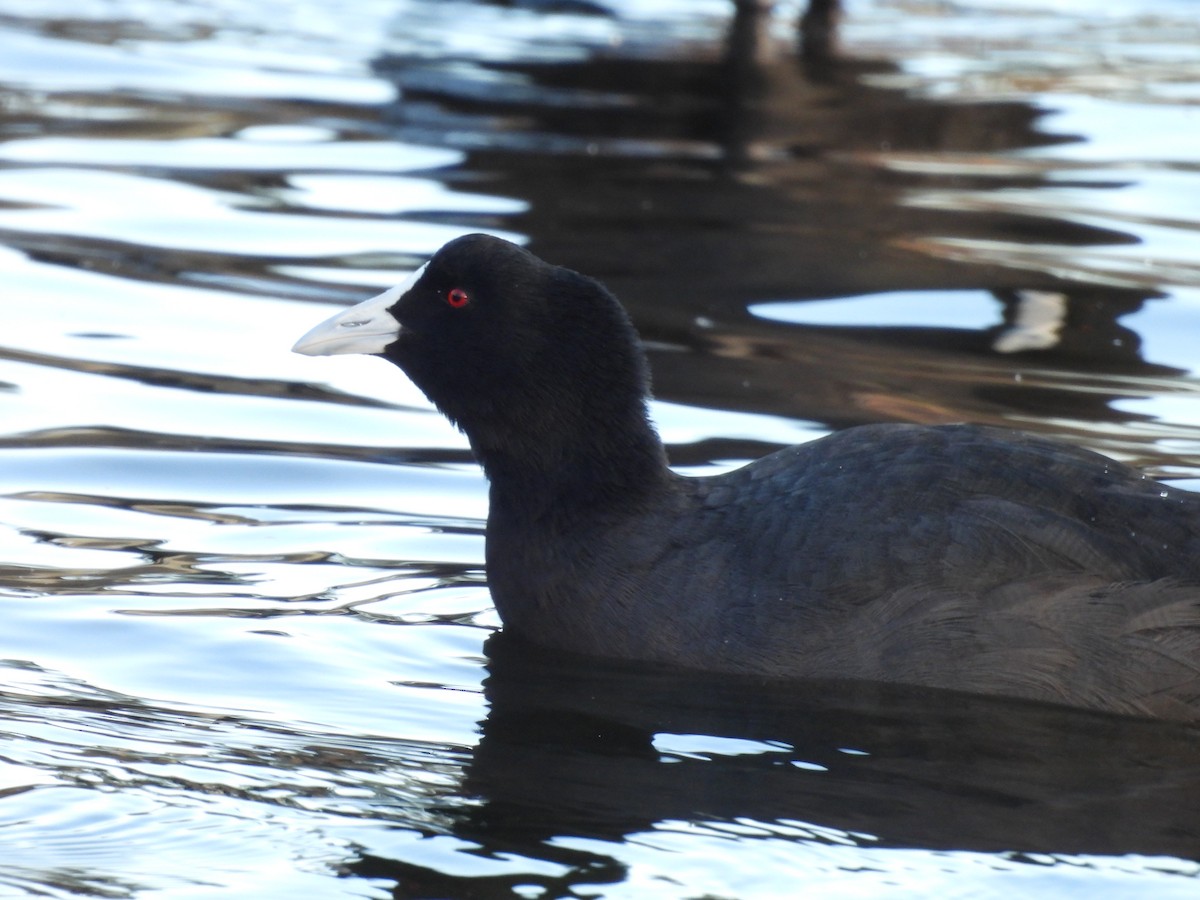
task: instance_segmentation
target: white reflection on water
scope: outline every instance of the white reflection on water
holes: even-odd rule
[[[259,67],[258,61],[232,60],[193,60],[190,65],[176,44],[173,53],[153,56],[110,45],[94,45],[42,37],[34,38],[10,31],[0,32],[0,80],[9,85],[55,91],[138,90],[150,92],[174,91],[183,94],[198,92],[233,97],[260,98],[308,97],[344,103],[377,104],[394,99],[394,89],[384,82],[360,77],[273,71]],[[170,4],[152,4],[158,9]]]
[[[809,325],[853,325],[867,322],[873,327],[901,326],[952,327],[982,330],[998,323],[998,303],[992,295],[981,291],[923,291],[919,292],[898,292],[847,299],[791,303],[785,302],[758,304],[750,307],[751,312],[764,318]]]
[[[107,166],[148,166],[167,169],[223,169],[258,171],[300,172],[329,170],[363,172],[398,172],[452,165],[462,160],[461,152],[388,141],[346,142],[331,140],[332,134],[307,128],[298,135],[291,127],[278,137],[265,126],[223,138],[175,138],[166,140],[42,138],[10,141],[0,145],[0,159],[29,163],[67,165],[83,164],[91,168]],[[437,183],[426,181],[424,190],[437,189]],[[412,179],[399,182],[408,186]]]
[[[9,169],[0,173],[0,191],[12,201],[31,207],[0,212],[0,228],[48,234],[101,238],[142,246],[174,248],[233,255],[310,257],[322,254],[338,255],[359,252],[387,252],[402,245],[428,255],[464,230],[460,227],[407,223],[401,221],[347,218],[334,230],[308,216],[273,213],[267,229],[260,220],[262,213],[240,208],[244,200],[176,182],[95,170],[50,167],[33,170]],[[130,210],[121,202],[128,196],[139,196],[139,207]]]

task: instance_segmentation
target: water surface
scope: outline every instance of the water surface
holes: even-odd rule
[[[1200,487],[1200,26],[1194,3],[851,2],[830,41],[796,38],[794,3],[756,21],[723,0],[552,4],[367,0],[337,11],[315,3],[242,4],[208,0],[0,0],[0,276],[6,327],[0,350],[0,698],[7,736],[0,751],[0,895],[69,897],[703,897],[1005,896],[1194,897],[1200,888],[1200,757],[1196,730],[1006,702],[846,684],[776,687],[567,661],[514,646],[499,635],[482,565],[486,488],[464,441],[399,373],[377,359],[302,359],[287,352],[296,337],[331,311],[400,280],[451,236],[486,229],[606,281],[628,305],[649,346],[656,393],[653,412],[681,472],[712,472],[838,428],[871,421],[972,421],[1013,425],[1101,449],[1185,487]]]

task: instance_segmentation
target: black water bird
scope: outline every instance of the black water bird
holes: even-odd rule
[[[491,484],[486,556],[491,593],[505,628],[537,644],[583,654],[766,677],[872,680],[1028,698],[1129,714],[1200,720],[1200,496],[1162,484],[1102,455],[1022,433],[988,427],[887,424],[856,427],[775,453],[732,472],[709,477],[682,477],[668,468],[662,444],[647,415],[648,367],[635,330],[617,300],[595,279],[544,262],[520,247],[488,235],[471,235],[449,242],[404,284],[335,316],[307,333],[293,349],[304,354],[375,353],[396,364],[467,437]]]

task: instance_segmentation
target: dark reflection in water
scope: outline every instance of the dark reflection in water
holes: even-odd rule
[[[508,219],[541,257],[599,277],[621,297],[652,347],[656,394],[680,402],[793,416],[837,427],[882,419],[1003,422],[1015,412],[1098,421],[1128,421],[1136,416],[1112,409],[1111,400],[1138,392],[1137,378],[1179,373],[1141,362],[1138,337],[1115,320],[1158,294],[1153,287],[1109,287],[1028,267],[1019,249],[1052,244],[1064,249],[1137,243],[1132,235],[1063,218],[906,202],[924,190],[991,192],[1071,183],[1046,164],[995,161],[1011,151],[1075,140],[1038,130],[1045,110],[1023,101],[944,102],[877,85],[896,66],[835,54],[826,39],[793,55],[764,40],[760,4],[737,4],[723,55],[710,59],[625,45],[575,61],[491,61],[395,56],[378,60],[376,70],[399,85],[404,100],[391,109],[391,121],[404,138],[462,148],[468,158],[446,178],[528,201],[528,212]],[[997,325],[990,330],[799,326],[764,321],[746,311],[749,304],[907,291],[952,291],[960,288],[991,293],[997,303]],[[1053,295],[1057,308],[1032,341],[1012,337],[1031,295]],[[1012,259],[1002,266],[954,251],[940,241],[951,234],[958,240],[1011,244]],[[1109,388],[1083,393],[1070,384],[1079,371],[1114,376]],[[1100,190],[1122,185],[1092,177],[1075,182]],[[1015,375],[1033,364],[1040,374],[1017,381]],[[923,165],[892,165],[895,159],[917,160]]]
[[[574,835],[617,842],[672,821],[744,824],[739,838],[769,837],[876,847],[994,852],[1019,862],[1025,854],[1138,854],[1200,859],[1200,761],[1197,728],[896,686],[767,683],[616,666],[556,656],[497,634],[488,643],[490,677],[485,684],[490,711],[467,771],[464,792],[480,805],[448,811],[457,835],[495,851],[559,862],[571,873],[543,882],[525,872],[515,882],[540,884],[550,897],[573,896],[570,887],[622,879],[622,866],[612,859],[556,845],[555,836]],[[357,874],[397,879],[396,896],[508,896],[514,877],[460,879],[410,863],[369,856],[352,867]],[[672,750],[672,737],[700,736],[698,748]],[[729,751],[719,738],[744,740]]]

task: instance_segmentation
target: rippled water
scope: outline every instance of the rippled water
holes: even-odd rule
[[[0,484],[0,847],[3,896],[510,897],[1196,896],[1200,889],[1200,733],[1189,729],[1016,704],[847,685],[761,686],[531,657],[498,637],[482,568],[486,489],[463,440],[394,369],[374,359],[303,359],[287,352],[295,337],[337,307],[399,280],[452,235],[487,229],[607,281],[628,304],[650,347],[657,397],[653,410],[680,470],[711,471],[848,424],[877,420],[1002,422],[1071,439],[1125,458],[1188,487],[1200,482],[1200,20],[1195,2],[851,2],[831,42],[796,40],[794,4],[759,22],[724,0],[561,4],[359,0],[352,4],[204,0],[0,0]]]

